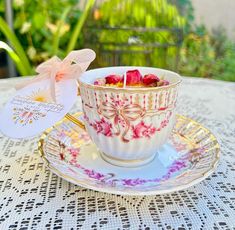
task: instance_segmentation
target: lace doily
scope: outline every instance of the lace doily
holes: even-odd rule
[[[178,103],[178,113],[192,118],[211,130],[218,139],[221,146],[221,160],[215,173],[201,183],[186,190],[163,195],[138,197],[113,195],[97,192],[74,185],[58,177],[49,171],[42,162],[37,150],[38,137],[28,140],[16,141],[0,135],[0,223],[0,229],[101,229],[208,229],[235,229],[235,97],[235,84],[209,80],[190,78],[184,78]],[[14,92],[13,87],[21,78],[0,80],[0,105],[1,107]],[[79,99],[77,104],[73,109],[72,113],[81,109]]]

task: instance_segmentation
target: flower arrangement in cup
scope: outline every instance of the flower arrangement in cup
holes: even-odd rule
[[[124,75],[120,75],[112,74],[107,76],[103,78],[99,78],[94,81],[94,85],[103,86],[117,87],[122,88],[127,86],[128,87],[156,87],[165,86],[170,84],[170,82],[151,73],[142,76],[138,69],[133,69],[135,70],[130,70],[125,73]]]

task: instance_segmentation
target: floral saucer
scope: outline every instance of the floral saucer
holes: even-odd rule
[[[140,167],[132,168],[118,167],[106,162],[100,155],[99,151],[86,132],[67,119],[62,120],[43,134],[39,142],[39,150],[43,160],[46,162],[51,171],[68,181],[87,188],[103,192],[126,195],[150,195],[167,193],[187,188],[200,182],[211,174],[215,169],[218,163],[220,151],[219,145],[216,139],[210,131],[194,121],[181,115],[177,115],[175,127],[167,143],[162,148],[158,150],[155,159],[148,164]],[[78,117],[81,113],[74,115]]]

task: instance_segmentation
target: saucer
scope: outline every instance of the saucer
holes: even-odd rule
[[[65,118],[54,126],[48,129],[41,137],[39,143],[39,151],[42,158],[52,172],[68,181],[83,187],[107,193],[126,195],[153,195],[167,193],[180,190],[185,189],[200,182],[210,175],[215,169],[219,160],[220,150],[218,142],[211,132],[198,123],[184,116],[177,115],[175,126],[167,143],[158,150],[156,150],[156,157],[149,163],[140,167],[130,168],[116,166],[106,162],[102,157],[95,144],[91,141],[87,132]],[[82,113],[78,113],[73,116],[79,117]]]

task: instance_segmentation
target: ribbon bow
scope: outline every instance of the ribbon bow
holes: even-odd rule
[[[120,107],[117,107],[116,105],[109,102],[103,102],[101,107],[99,109],[99,113],[101,114],[108,119],[114,118],[114,123],[117,129],[117,131],[116,135],[120,135],[120,129],[118,121],[121,117],[125,122],[126,126],[125,125],[125,129],[122,135],[122,140],[126,142],[130,141],[126,139],[125,136],[127,133],[130,127],[130,121],[134,121],[145,114],[145,110],[139,105],[138,104],[134,104],[124,105]]]
[[[58,82],[62,80],[73,79],[77,79],[82,73],[86,71],[86,70],[90,64],[95,58],[96,55],[94,51],[90,49],[83,49],[76,51],[72,51],[62,60],[56,56],[55,56],[39,65],[36,69],[36,71],[38,75],[30,81],[19,85],[17,85],[16,89],[20,89],[30,84],[46,79],[50,79],[50,92],[53,100],[56,101],[56,97],[55,92],[56,82]]]

